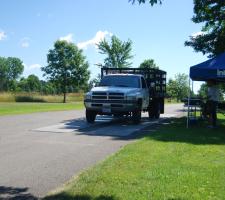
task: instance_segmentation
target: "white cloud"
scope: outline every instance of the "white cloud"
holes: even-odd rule
[[[206,34],[205,33],[201,31],[194,33],[190,36],[195,39],[196,38],[199,36]]]
[[[24,68],[29,71],[32,70],[36,69],[40,69],[41,67],[41,65],[39,64],[34,64],[28,65],[24,63],[23,64]]]
[[[67,35],[59,38],[60,42],[61,41],[73,42],[73,35],[74,34],[70,33]]]
[[[21,47],[26,48],[28,48],[30,44],[28,43],[30,42],[25,41],[27,42],[22,42],[21,45]]]
[[[93,44],[96,48],[96,45],[100,43],[100,41],[102,41],[105,37],[110,36],[110,38],[113,34],[107,31],[98,31],[95,36],[91,39],[87,41],[81,42],[77,44],[78,48],[82,49],[86,49],[90,46],[93,46]]]
[[[0,41],[6,38],[7,36],[4,31],[0,31]]]
[[[20,44],[21,42],[21,47],[24,48],[28,48],[30,45],[30,38],[26,37],[24,38],[22,38]]]
[[[31,64],[28,68],[29,70],[36,69],[40,69],[41,67],[41,65],[39,64]]]

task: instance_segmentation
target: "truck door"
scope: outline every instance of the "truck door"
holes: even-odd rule
[[[143,93],[143,98],[144,96],[143,101],[143,107],[146,108],[148,107],[149,103],[149,90],[148,90],[146,82],[144,78],[142,76],[141,79]]]

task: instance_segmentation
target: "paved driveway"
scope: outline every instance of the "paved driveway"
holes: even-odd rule
[[[0,117],[0,198],[13,197],[21,197],[29,199],[44,196],[51,190],[59,186],[84,169],[91,166],[111,154],[117,151],[126,144],[132,141],[132,134],[148,126],[153,125],[160,122],[157,120],[150,121],[144,117],[140,125],[134,125],[121,119],[114,119],[107,117],[98,117],[97,122],[93,125],[88,125],[84,119],[84,111],[63,111],[61,112],[52,112]],[[161,117],[174,117],[181,114],[182,105],[166,105],[166,113]]]

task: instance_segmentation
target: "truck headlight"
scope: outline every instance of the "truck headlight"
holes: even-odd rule
[[[126,99],[128,100],[135,101],[136,100],[136,96],[127,96]]]
[[[91,100],[91,93],[86,93],[84,99],[87,100]]]

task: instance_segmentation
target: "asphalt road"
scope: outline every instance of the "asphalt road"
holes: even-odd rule
[[[121,119],[114,119],[107,117],[98,117],[97,122],[93,125],[87,124],[84,119],[84,111],[62,111],[60,112],[52,112],[29,114],[25,115],[5,116],[0,117],[0,199],[33,199],[44,196],[50,191],[60,186],[82,170],[91,166],[107,157],[109,155],[117,151],[126,144],[133,141],[132,134],[136,133],[142,129],[149,126],[153,126],[160,122],[157,120],[150,121],[144,117],[140,125],[133,125],[125,120]],[[166,111],[162,118],[174,117],[182,114],[182,104],[166,105]]]

